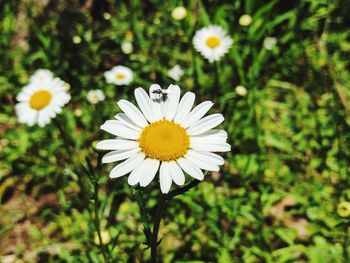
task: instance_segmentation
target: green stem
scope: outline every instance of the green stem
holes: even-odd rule
[[[183,187],[176,189],[167,194],[160,194],[158,199],[158,203],[155,214],[153,218],[154,222],[153,225],[153,229],[151,232],[149,218],[143,198],[141,190],[137,189],[134,192],[135,197],[138,204],[140,208],[141,220],[143,224],[145,236],[146,236],[146,244],[150,247],[151,251],[151,263],[157,263],[157,248],[160,242],[158,239],[158,235],[160,228],[160,223],[166,209],[166,205],[169,200],[188,191],[199,184],[201,182],[198,180],[194,180],[188,184]]]
[[[197,180],[193,180],[193,181],[185,186],[172,191],[166,196],[167,200],[169,200],[174,197],[178,195],[182,194],[188,191],[192,188],[198,185],[201,181]]]
[[[95,228],[97,232],[99,240],[99,247],[102,252],[103,257],[105,262],[109,262],[109,260],[106,253],[106,248],[103,243],[101,234],[101,230],[99,217],[98,208],[98,199],[99,201],[98,194],[98,183],[96,178],[94,181],[94,218]]]
[[[151,239],[151,245],[150,243],[151,251],[151,261],[152,263],[156,263],[157,261],[157,256],[158,238],[158,234],[160,227],[160,223],[164,212],[166,207],[167,197],[166,195],[162,194],[161,193],[158,200],[158,204],[156,212],[154,219],[154,224]]]

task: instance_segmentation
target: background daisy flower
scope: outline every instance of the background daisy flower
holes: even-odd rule
[[[38,70],[30,79],[29,84],[24,87],[21,92],[17,95],[17,99],[19,102],[16,106],[16,111],[19,123],[24,123],[30,126],[37,124],[42,127],[49,123],[51,119],[55,117],[59,113],[60,113],[63,106],[68,103],[71,97],[66,91],[66,83],[59,78],[54,78],[52,72],[48,70]]]
[[[182,6],[177,6],[179,7],[174,8],[171,14],[171,17],[172,15],[173,19],[178,20],[182,20],[186,17],[187,13],[187,12],[186,8]]]
[[[102,162],[107,163],[125,160],[113,168],[110,173],[110,178],[116,178],[129,174],[128,183],[133,186],[138,184],[143,187],[149,185],[159,171],[160,186],[162,193],[168,193],[173,182],[178,185],[183,185],[185,181],[184,171],[196,180],[203,180],[204,176],[202,170],[219,171],[219,165],[224,164],[224,158],[212,152],[223,152],[230,151],[230,145],[226,143],[227,133],[222,130],[213,129],[224,121],[224,117],[219,113],[204,116],[214,104],[210,101],[205,101],[192,109],[196,95],[189,91],[180,99],[180,88],[176,85],[170,85],[167,90],[161,90],[159,85],[155,84],[150,87],[150,97],[142,87],[135,90],[135,97],[139,108],[127,100],[121,100],[117,103],[123,112],[115,116],[116,120],[107,120],[100,129],[118,137],[115,139],[105,140],[98,143],[95,148],[103,150],[112,150],[103,157]],[[159,100],[160,91],[164,93]]]
[[[210,63],[218,60],[226,53],[227,53],[233,42],[231,38],[227,34],[225,30],[221,26],[215,25],[211,25],[198,30],[195,34],[193,40],[193,44],[196,50],[201,53],[201,55],[208,59]]]
[[[90,90],[87,94],[87,99],[91,104],[95,104],[99,102],[104,100],[105,98],[104,92],[102,90],[98,89],[94,90]]]
[[[173,80],[178,81],[180,80],[184,73],[184,72],[180,66],[178,65],[173,66],[171,69],[169,69],[167,76],[168,74],[168,77],[172,78]]]
[[[251,16],[247,14],[242,15],[239,19],[239,24],[242,26],[249,26],[252,22],[253,20]]]
[[[104,76],[108,84],[123,85],[128,85],[133,79],[133,73],[131,69],[127,67],[120,65],[113,67],[112,69],[104,73]]]

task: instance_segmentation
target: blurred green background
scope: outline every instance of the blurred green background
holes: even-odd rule
[[[196,93],[198,103],[207,99],[215,101],[214,111],[221,111],[226,118],[222,128],[228,131],[232,151],[225,155],[226,163],[219,173],[211,173],[193,190],[171,201],[165,215],[160,234],[163,239],[159,249],[162,262],[302,262],[327,263],[350,262],[349,226],[350,212],[349,166],[350,148],[350,1],[338,0],[263,1],[257,0],[208,1],[194,0],[183,1],[139,0],[0,0],[0,262],[104,262],[95,237],[91,195],[91,186],[86,174],[77,168],[88,157],[95,163],[98,156],[91,146],[96,141],[107,137],[98,127],[118,111],[116,101],[122,98],[133,100],[133,89],[139,86],[147,89],[152,82],[165,87],[174,82],[166,72],[177,63],[186,72],[178,83],[184,92],[190,90]],[[107,175],[112,166],[105,165],[101,173],[99,183],[99,213],[103,230],[107,236],[106,245],[115,257],[114,262],[144,262],[149,259],[149,252],[143,244],[144,240],[138,207],[126,178],[110,180]],[[68,140],[53,123],[43,128],[18,125],[15,113],[16,96],[37,68],[46,68],[70,84],[71,101],[55,120],[72,139]],[[218,63],[210,64],[193,49],[192,40],[195,31],[209,24],[222,25],[234,41],[232,48]],[[119,63],[134,70],[135,80],[128,86],[119,87],[106,83],[102,73]],[[102,89],[106,95],[106,101],[92,106],[85,98],[90,89]],[[146,191],[147,206],[153,211],[160,188],[155,181]],[[177,5],[187,8],[187,16],[182,20],[175,20],[170,14]],[[249,26],[240,26],[239,19],[245,13],[253,18]],[[126,41],[132,44],[133,52],[124,54],[120,46]],[[266,48],[266,38],[276,38],[275,46]],[[237,91],[237,85],[244,86],[248,94]]]

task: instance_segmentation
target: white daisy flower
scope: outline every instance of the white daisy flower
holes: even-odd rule
[[[24,123],[30,126],[37,124],[42,127],[49,123],[51,119],[55,117],[59,113],[60,113],[63,106],[68,103],[71,97],[66,91],[66,83],[59,78],[54,78],[52,72],[45,70],[38,70],[30,79],[29,84],[22,88],[22,91],[17,95],[17,99],[19,102],[16,106],[16,112],[20,123]]]
[[[251,16],[247,14],[242,15],[239,19],[239,24],[242,26],[249,26],[252,22],[253,20]]]
[[[184,73],[184,72],[180,66],[179,65],[175,65],[175,66],[171,68],[168,72],[168,76],[176,81],[179,81],[183,75]]]
[[[131,69],[127,67],[119,65],[114,67],[110,70],[104,73],[105,78],[107,83],[109,84],[122,85],[128,85],[133,79],[133,73]]]
[[[126,40],[124,40],[121,45],[121,49],[124,54],[131,54],[133,51],[133,46],[131,42]]]
[[[263,45],[265,49],[269,50],[273,50],[275,47],[277,43],[277,39],[274,37],[266,37],[263,42]]]
[[[187,14],[187,12],[186,8],[182,6],[177,6],[179,7],[174,8],[171,14],[172,18],[176,20],[181,20],[185,18]]]
[[[213,129],[224,121],[224,117],[218,113],[203,117],[214,104],[210,101],[205,101],[192,109],[196,95],[191,92],[186,92],[180,101],[180,88],[176,85],[170,85],[167,90],[162,90],[159,85],[155,84],[150,87],[149,96],[143,88],[136,88],[135,97],[139,108],[127,100],[121,100],[117,103],[123,112],[116,115],[114,120],[108,120],[102,125],[101,129],[117,137],[114,139],[104,140],[95,145],[98,150],[112,150],[102,158],[102,163],[110,163],[124,160],[112,169],[109,176],[114,179],[129,174],[128,179],[129,185],[133,186],[138,184],[142,187],[149,185],[159,171],[160,186],[162,193],[168,193],[173,182],[178,185],[183,185],[185,181],[184,172],[198,180],[203,180],[204,176],[202,170],[219,171],[219,165],[224,164],[224,158],[212,152],[225,152],[230,151],[230,145],[226,143],[227,134],[224,130]]]
[[[99,102],[104,100],[105,98],[104,92],[102,90],[98,89],[94,90],[92,90],[88,91],[87,96],[87,100],[92,104],[97,104]]]
[[[247,90],[244,86],[240,85],[239,85],[235,87],[235,90],[238,95],[242,96],[246,96],[247,94]]]
[[[202,54],[211,63],[218,60],[226,53],[227,53],[233,42],[231,38],[227,34],[225,30],[220,26],[215,25],[211,25],[201,29],[197,31],[193,39],[193,44],[196,50]]]

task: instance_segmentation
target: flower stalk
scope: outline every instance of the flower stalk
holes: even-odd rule
[[[185,193],[199,184],[201,182],[198,180],[194,180],[186,185],[180,188],[174,190],[167,194],[160,194],[158,199],[158,203],[155,214],[153,218],[153,230],[151,230],[149,219],[150,217],[147,211],[143,197],[142,190],[136,190],[134,193],[138,205],[139,205],[141,217],[142,222],[146,239],[146,243],[151,250],[151,262],[156,263],[158,256],[157,249],[161,241],[160,239],[158,242],[158,236],[160,228],[160,224],[163,216],[166,210],[168,201],[177,196]]]

